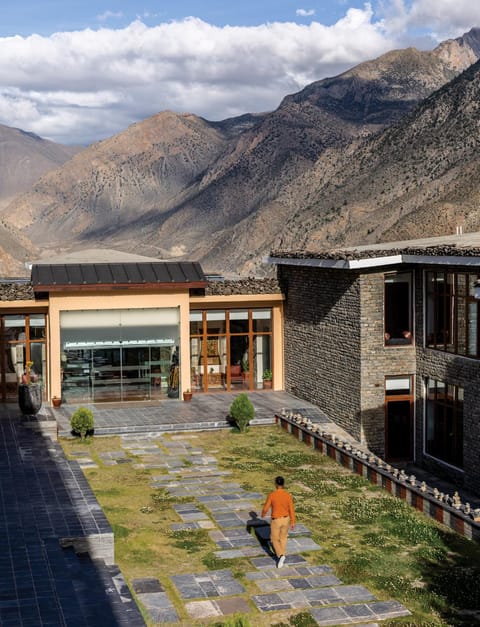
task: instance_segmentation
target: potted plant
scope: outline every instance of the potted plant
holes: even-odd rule
[[[272,387],[273,372],[269,369],[264,370],[262,377],[263,379],[263,387],[266,389],[271,389]]]
[[[61,405],[61,398],[56,396],[53,396],[52,399],[52,404],[54,408],[59,408]]]
[[[23,415],[36,415],[42,406],[42,393],[41,386],[37,382],[38,377],[33,370],[33,362],[27,360],[24,373],[22,376],[22,380],[18,388],[18,398],[20,410]]]
[[[192,393],[190,389],[187,389],[187,390],[183,392],[183,400],[189,402],[187,401],[191,401],[192,397]]]

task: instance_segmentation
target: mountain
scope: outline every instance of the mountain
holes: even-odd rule
[[[454,234],[458,225],[466,232],[480,230],[480,192],[478,185],[480,170],[480,62],[477,62],[459,76],[424,101],[409,115],[377,136],[369,139],[358,146],[351,146],[346,153],[333,155],[329,163],[320,159],[311,171],[311,178],[316,180],[315,191],[310,197],[308,207],[293,213],[285,225],[280,243],[282,247],[297,246],[313,249],[328,246],[411,239],[416,237]]]
[[[339,76],[315,82],[298,93],[285,98],[275,112],[243,116],[220,122],[209,122],[190,114],[161,113],[131,127],[125,132],[83,150],[62,167],[41,177],[30,191],[17,197],[3,213],[4,218],[45,249],[72,249],[103,244],[126,251],[162,257],[178,256],[201,261],[205,269],[231,273],[265,272],[258,262],[271,248],[281,245],[332,243],[361,235],[352,225],[363,225],[362,237],[388,236],[388,229],[375,223],[379,216],[368,218],[388,198],[392,203],[387,228],[394,228],[403,209],[394,208],[403,188],[420,202],[417,189],[425,165],[404,145],[399,152],[396,138],[401,129],[411,128],[411,142],[415,137],[417,106],[438,96],[431,96],[480,57],[480,30],[474,29],[461,38],[444,42],[430,53],[412,49],[392,51],[375,60],[363,63]],[[439,159],[426,131],[422,158]],[[407,178],[401,186],[395,163],[403,161]],[[433,195],[435,182],[429,178]]]
[[[29,189],[33,183],[45,173],[62,165],[76,153],[81,148],[64,146],[41,138],[34,134],[0,124],[0,206],[4,205],[16,195]]]

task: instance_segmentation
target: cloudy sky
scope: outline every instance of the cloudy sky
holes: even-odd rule
[[[472,0],[254,0],[9,0],[2,3],[0,30],[0,123],[21,128],[62,143],[84,145],[124,130],[128,125],[165,109],[181,112],[191,112],[213,121],[246,113],[275,109],[286,94],[296,92],[310,82],[339,73],[364,60],[374,58],[389,50],[414,45],[422,49],[430,49],[446,38],[459,36],[474,26],[480,26],[480,1]]]

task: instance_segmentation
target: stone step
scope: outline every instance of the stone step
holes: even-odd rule
[[[144,627],[145,623],[137,606],[117,566],[107,565],[100,559],[93,560],[86,554],[76,554],[72,547],[62,548],[56,538],[47,538],[44,543],[48,561],[50,576],[55,592],[57,608],[64,621],[57,624],[74,625],[80,627],[89,627],[93,625],[102,625],[102,627]]]
[[[166,432],[174,432],[204,430],[219,429],[231,429],[232,425],[228,423],[225,418],[219,418],[218,420],[200,421],[193,419],[191,421],[182,423],[178,422],[166,422],[157,424],[133,425],[122,425],[95,427],[95,435],[129,435],[138,434],[147,435],[154,437],[162,434]],[[273,414],[272,417],[262,417],[253,419],[250,424],[253,426],[258,425],[272,425],[276,423]],[[59,429],[58,433],[58,437],[71,437],[71,429]]]

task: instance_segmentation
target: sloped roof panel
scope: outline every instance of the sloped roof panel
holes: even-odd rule
[[[180,285],[200,287],[206,285],[206,279],[200,264],[196,262],[148,262],[59,264],[33,264],[31,278],[34,289],[46,291],[59,286],[74,288],[84,286],[113,286]]]

